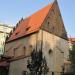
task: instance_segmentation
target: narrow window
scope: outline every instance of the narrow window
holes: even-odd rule
[[[16,50],[14,48],[14,58],[15,56],[16,53],[15,52]]]
[[[49,21],[48,24],[49,26]]]
[[[49,27],[49,22],[47,22],[47,26]]]
[[[25,56],[26,49],[25,45],[23,48],[23,53]]]
[[[49,54],[53,53],[52,52],[51,48],[50,50],[49,48]]]
[[[16,54],[16,48],[14,48],[14,58]]]
[[[54,75],[54,72],[52,72],[52,75]]]

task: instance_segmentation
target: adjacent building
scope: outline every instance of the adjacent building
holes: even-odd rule
[[[8,71],[8,67],[9,63],[7,63],[8,60],[7,59],[4,55],[5,47],[5,43],[7,36],[9,36],[10,33],[13,29],[13,27],[7,25],[2,23],[0,23],[0,75],[7,75]]]
[[[4,54],[4,49],[6,37],[9,36],[10,32],[10,31],[14,28],[5,24],[0,23],[0,56]]]
[[[69,41],[74,44],[75,44],[75,38],[69,38]]]
[[[23,75],[23,72],[26,71],[27,71],[27,61],[30,57],[31,52],[35,49],[35,50],[39,51],[41,48],[41,42],[42,44],[42,48],[43,56],[45,56],[49,70],[48,74],[46,75],[60,75],[61,73],[64,69],[64,61],[68,59],[69,55],[69,50],[67,34],[65,29],[63,21],[61,15],[57,1],[55,0],[54,2],[48,5],[25,19],[21,19],[17,25],[13,32],[7,40],[5,46],[5,54],[3,55],[10,57],[11,57],[9,71],[9,75]]]
[[[69,38],[69,46],[70,50],[69,48],[70,52],[72,51],[74,46],[75,46],[75,38]],[[72,64],[70,60],[68,60],[70,61],[66,63],[68,64],[67,71],[73,73],[74,71],[72,67]]]

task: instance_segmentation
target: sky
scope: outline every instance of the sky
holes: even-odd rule
[[[25,18],[29,16],[40,9],[46,6],[50,3],[54,1],[52,0],[0,0],[0,22],[12,25],[13,26],[15,26],[17,23],[22,17]],[[70,37],[75,37],[75,0],[58,0],[58,2],[61,13],[64,23],[67,33],[69,37],[72,36]]]

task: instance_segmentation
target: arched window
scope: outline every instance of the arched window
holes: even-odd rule
[[[23,53],[25,56],[26,51],[26,47],[24,45],[23,49]]]
[[[49,55],[52,53],[52,49],[49,49],[49,53],[48,51]]]

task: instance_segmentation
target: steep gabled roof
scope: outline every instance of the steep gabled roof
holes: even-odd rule
[[[53,4],[49,4],[49,5],[45,7],[39,11],[35,13],[29,17],[21,21],[15,30],[12,34],[7,41],[15,40],[16,39],[27,35],[35,32],[39,31],[39,30],[41,26],[49,11],[52,7]]]

